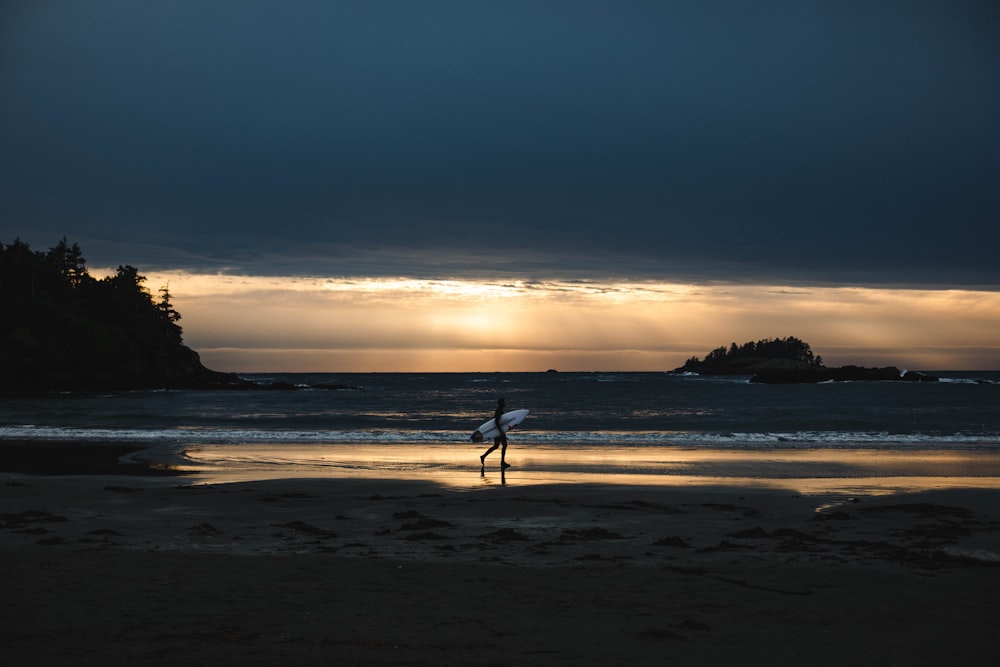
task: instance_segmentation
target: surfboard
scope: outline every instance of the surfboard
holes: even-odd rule
[[[520,409],[504,413],[501,417],[501,427],[504,433],[508,432],[522,422],[528,415],[530,411],[527,409]],[[472,434],[471,439],[474,442],[480,442],[498,437],[500,433],[496,426],[495,420],[492,418],[485,422]]]

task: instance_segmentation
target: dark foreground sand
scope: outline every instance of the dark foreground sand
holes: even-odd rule
[[[0,476],[0,564],[3,578],[0,639],[5,664],[228,664],[517,665],[544,664],[993,665],[1000,648],[1000,490],[954,490],[904,496],[864,497],[827,507],[828,500],[779,491],[590,485],[498,486],[455,492],[425,483],[372,480],[291,480],[191,486],[192,479],[103,475],[47,476]]]

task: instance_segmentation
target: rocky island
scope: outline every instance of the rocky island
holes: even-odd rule
[[[826,367],[820,356],[814,355],[808,343],[793,337],[748,342],[739,346],[734,342],[728,347],[722,346],[709,352],[703,360],[693,356],[673,372],[691,372],[703,375],[751,375],[750,382],[772,384],[815,383],[830,381],[938,381],[935,376],[912,371],[903,372],[893,366],[870,368],[859,366]]]

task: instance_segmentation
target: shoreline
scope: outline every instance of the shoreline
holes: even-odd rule
[[[586,446],[569,449],[529,445],[512,448],[513,468],[501,472],[496,454],[480,469],[477,449],[455,444],[405,445],[381,443],[322,444],[150,443],[134,444],[120,441],[0,439],[0,478],[21,475],[100,475],[174,478],[180,483],[200,485],[304,479],[325,480],[403,480],[433,483],[449,489],[470,491],[499,485],[519,488],[563,484],[588,484],[680,489],[710,487],[848,497],[894,495],[959,488],[1000,489],[1000,451],[940,449],[905,450],[869,448],[767,449]]]
[[[0,439],[0,473],[18,473],[32,475],[110,475],[141,476],[182,476],[188,474],[164,463],[130,458],[148,447],[119,442],[44,440],[20,440]]]
[[[563,660],[587,665],[733,663],[755,655],[773,664],[875,664],[989,663],[1000,613],[1000,489],[956,489],[901,495],[846,498],[739,487],[659,487],[608,484],[496,485],[461,491],[427,481],[380,479],[287,479],[192,485],[189,477],[107,475],[17,476],[0,481],[0,565],[8,575],[0,632],[6,653],[23,665],[71,659],[74,664],[106,664],[108,659],[138,663],[309,664],[549,664]]]
[[[253,554],[322,552],[347,556],[464,560],[458,542],[479,540],[473,560],[483,560],[495,542],[508,544],[493,560],[563,566],[577,555],[570,545],[607,539],[607,545],[621,547],[623,564],[663,565],[657,551],[638,553],[648,540],[687,550],[686,556],[712,553],[731,538],[750,540],[756,547],[747,557],[773,559],[777,553],[799,554],[796,547],[823,545],[822,553],[835,550],[837,539],[877,537],[894,558],[963,560],[959,552],[995,553],[980,560],[985,564],[1000,563],[1000,489],[958,488],[880,495],[804,494],[792,489],[710,484],[698,486],[654,486],[608,483],[562,483],[454,489],[430,481],[383,478],[303,478],[190,484],[191,478],[119,475],[18,475],[0,480],[1,547],[47,545],[106,549]],[[279,535],[270,529],[285,516],[292,532]],[[590,533],[588,527],[605,523],[614,527]],[[186,527],[182,524],[200,517],[205,520]],[[398,507],[423,508],[399,512]],[[495,539],[484,538],[492,529]]]

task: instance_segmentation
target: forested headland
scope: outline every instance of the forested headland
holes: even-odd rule
[[[0,375],[0,392],[123,390],[163,388],[209,388],[240,387],[246,383],[233,374],[212,371],[203,366],[197,353],[183,344],[179,313],[172,306],[167,285],[158,288],[156,297],[144,286],[145,279],[134,266],[119,266],[115,274],[98,280],[89,274],[80,247],[63,239],[47,251],[33,251],[20,239],[6,245],[0,241]]]

